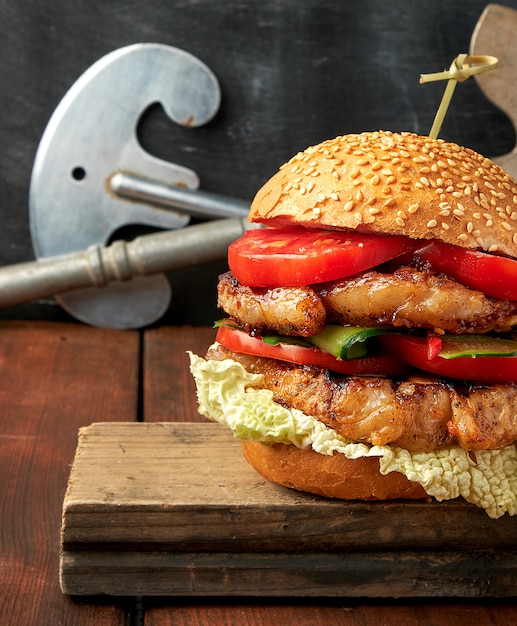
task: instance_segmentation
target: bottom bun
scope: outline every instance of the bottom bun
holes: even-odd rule
[[[349,500],[430,499],[428,495],[420,484],[409,481],[402,473],[393,472],[383,476],[380,472],[378,459],[374,457],[367,457],[351,460],[340,454],[325,456],[310,449],[302,450],[292,445],[277,444],[267,445],[257,442],[241,441],[244,455],[249,464],[266,479],[290,488],[328,497]]]

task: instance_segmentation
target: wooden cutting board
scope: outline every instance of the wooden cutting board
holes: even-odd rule
[[[509,7],[497,4],[487,4],[472,34],[469,52],[473,55],[489,55],[497,57],[499,61],[498,69],[493,72],[477,75],[476,79],[481,89],[488,98],[507,115],[517,131],[517,90],[516,86],[517,74],[517,10]],[[503,167],[510,175],[517,179],[517,145],[509,154],[494,157],[493,160]]]
[[[60,569],[61,590],[70,595],[283,596],[416,597],[420,596],[513,597],[517,594],[517,523],[514,517],[491,520],[483,511],[464,502],[340,502],[296,492],[265,481],[244,461],[239,444],[223,426],[209,423],[133,423],[96,423],[81,430],[63,508]]]

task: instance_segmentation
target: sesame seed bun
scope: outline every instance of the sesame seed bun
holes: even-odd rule
[[[429,497],[421,485],[410,481],[402,473],[394,472],[384,475],[380,474],[378,458],[366,457],[351,460],[340,454],[324,456],[310,449],[301,450],[292,445],[279,444],[267,445],[259,442],[241,441],[243,452],[246,459],[254,469],[266,479],[290,488],[328,497],[350,500],[428,499]]]
[[[418,239],[439,239],[447,243],[517,257],[517,182],[495,163],[472,150],[446,141],[413,134],[379,131],[338,137],[308,148],[291,159],[258,192],[252,204],[249,220],[273,226],[297,225],[335,229],[350,229],[388,234],[401,234]]]

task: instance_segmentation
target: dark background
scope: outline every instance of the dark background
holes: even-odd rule
[[[206,63],[219,78],[223,102],[215,119],[205,127],[187,130],[170,122],[158,105],[149,109],[140,123],[141,145],[158,157],[192,168],[201,178],[201,189],[249,200],[280,164],[301,149],[335,135],[378,129],[428,134],[446,83],[419,84],[419,74],[445,70],[459,53],[468,53],[472,32],[487,3],[480,0],[359,1],[305,0],[0,0],[0,265],[5,265],[34,259],[29,233],[28,192],[33,159],[41,136],[52,113],[67,90],[90,65],[114,49],[136,42],[158,42],[184,49]],[[440,136],[493,156],[510,152],[515,144],[515,131],[509,120],[484,97],[474,78],[458,86]],[[160,323],[210,324],[217,317],[215,287],[218,274],[227,266],[222,262],[172,273],[173,306]],[[0,318],[69,319],[52,298],[0,310]],[[499,3],[517,9],[517,0]]]

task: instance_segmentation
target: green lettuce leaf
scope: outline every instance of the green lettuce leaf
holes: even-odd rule
[[[191,372],[195,380],[200,413],[209,419],[229,427],[237,439],[294,445],[301,449],[312,448],[322,455],[342,454],[351,459],[369,456],[379,457],[380,473],[400,472],[412,481],[420,483],[428,494],[440,501],[460,497],[484,509],[491,518],[497,518],[505,514],[514,515],[517,511],[517,449],[515,445],[496,451],[477,451],[471,454],[458,446],[451,446],[429,453],[411,453],[400,448],[356,443],[339,435],[316,419],[296,409],[289,409],[274,402],[272,392],[261,388],[262,375],[249,373],[237,362],[230,360],[217,361],[205,360],[189,351]]]

